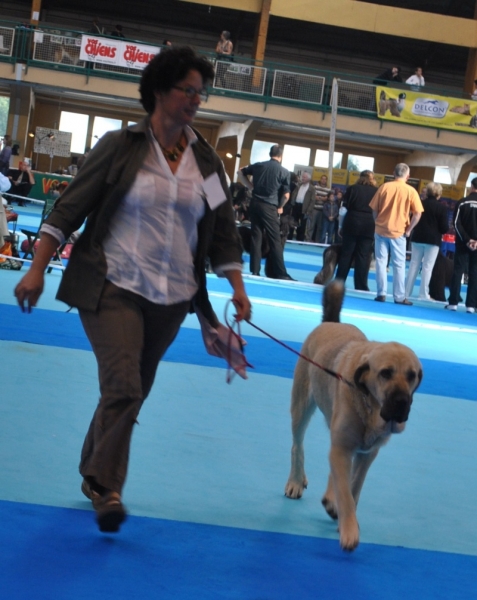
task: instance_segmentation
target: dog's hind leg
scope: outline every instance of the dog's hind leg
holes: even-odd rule
[[[292,417],[292,429],[293,441],[291,453],[291,467],[290,474],[285,489],[285,495],[290,498],[295,499],[301,498],[304,490],[308,484],[305,472],[304,463],[304,447],[303,443],[307,427],[316,409],[316,405],[309,391],[308,378],[306,373],[307,367],[301,360],[297,366],[295,377],[295,382],[293,386],[291,411]]]

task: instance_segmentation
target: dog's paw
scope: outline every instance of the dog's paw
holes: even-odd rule
[[[324,495],[321,502],[329,516],[334,520],[338,520],[338,516],[337,509],[334,502],[329,499],[325,496]]]
[[[296,481],[289,480],[286,485],[285,490],[285,496],[292,499],[298,499],[302,497],[305,488],[307,488],[308,482],[305,477],[304,480],[300,483]]]
[[[339,524],[340,541],[340,545],[343,550],[349,552],[355,550],[359,543],[359,526],[356,518],[350,518],[345,522]]]

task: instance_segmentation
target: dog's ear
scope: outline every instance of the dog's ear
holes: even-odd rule
[[[368,362],[365,362],[359,366],[356,370],[354,374],[354,382],[357,388],[364,393],[368,395],[369,391],[364,382],[366,374],[370,371],[370,366]]]
[[[415,388],[413,393],[417,390],[420,385],[422,381],[423,376],[423,372],[422,369],[419,369],[417,377],[418,377],[418,383]]]

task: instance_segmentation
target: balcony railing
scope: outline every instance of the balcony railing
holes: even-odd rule
[[[350,113],[369,118],[376,118],[375,86],[370,78],[337,72],[286,65],[263,61],[257,62],[240,56],[233,61],[216,60],[215,54],[198,51],[215,64],[216,74],[208,92],[214,94],[257,101],[266,104],[280,104],[325,112],[330,111],[330,91],[334,77],[338,80],[338,110],[342,113]],[[43,26],[33,29],[13,23],[0,22],[0,62],[24,63],[27,67],[37,67],[84,74],[87,78],[91,77],[112,78],[131,82],[140,79],[141,67],[119,66],[80,59],[81,39],[85,33],[66,29]],[[456,98],[469,98],[468,94],[434,88],[426,86],[426,93]],[[151,46],[148,42],[132,40],[122,40],[132,44]],[[393,87],[411,88],[403,84],[393,84]],[[105,42],[119,39],[105,37]]]

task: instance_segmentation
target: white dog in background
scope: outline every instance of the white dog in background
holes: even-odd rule
[[[370,342],[356,326],[338,323],[344,292],[344,284],[335,279],[325,288],[323,296],[323,321],[306,339],[301,352],[304,356],[342,376],[347,382],[342,381],[299,357],[294,376],[291,407],[293,442],[290,474],[285,490],[286,497],[300,499],[308,483],[304,467],[304,435],[317,405],[324,415],[331,433],[331,447],[329,457],[331,471],[322,503],[330,516],[338,521],[341,548],[348,551],[354,550],[359,542],[359,528],[356,511],[360,493],[368,470],[379,451],[393,433],[402,433],[408,418],[414,393],[422,380],[422,365],[411,348],[395,342],[386,343]]]

